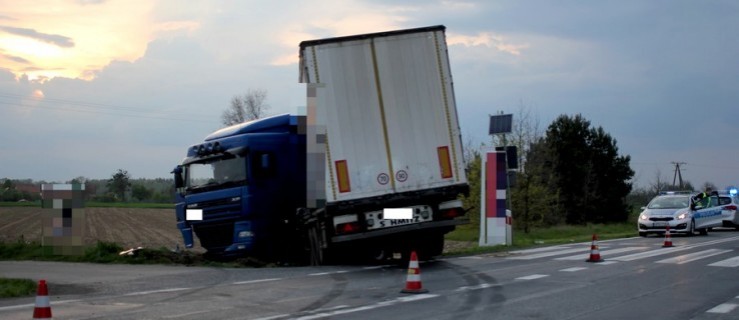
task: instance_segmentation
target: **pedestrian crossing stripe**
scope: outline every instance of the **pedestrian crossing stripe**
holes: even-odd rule
[[[627,252],[645,249],[648,247],[623,247],[625,248],[612,249],[610,250],[600,251],[600,255],[603,257],[607,257],[609,255]],[[581,255],[572,255],[574,256],[570,256],[558,258],[554,259],[556,260],[581,260],[588,257]]]
[[[657,263],[667,263],[682,264],[693,261],[725,253],[732,251],[730,250],[709,249],[703,251],[687,254],[675,257],[657,261]]]
[[[709,266],[724,267],[738,267],[739,265],[739,256],[728,259],[709,264]]]

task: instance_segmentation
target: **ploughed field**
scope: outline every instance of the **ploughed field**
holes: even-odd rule
[[[98,241],[115,242],[125,248],[140,247],[157,249],[162,247],[173,248],[178,245],[184,249],[180,232],[177,228],[173,209],[129,208],[84,208],[85,221],[83,238],[86,245],[95,245]],[[22,238],[26,241],[41,241],[42,227],[42,218],[50,213],[45,209],[34,207],[0,207],[0,242],[12,242]],[[454,241],[446,240],[443,252],[450,252],[468,248],[472,246],[473,242]],[[192,251],[201,253],[205,252],[196,237],[194,247]]]
[[[180,233],[176,226],[174,209],[126,208],[96,208],[84,208],[84,229],[83,240],[86,245],[93,245],[99,241],[114,242],[119,244],[125,248],[132,247],[158,248],[162,247],[173,248],[178,244],[183,247]],[[7,242],[12,242],[22,238],[27,241],[41,241],[42,227],[42,217],[51,213],[45,209],[34,207],[0,207],[0,241]]]

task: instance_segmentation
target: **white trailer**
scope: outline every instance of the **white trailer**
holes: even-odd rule
[[[308,188],[316,200],[309,209],[334,219],[323,229],[327,243],[362,242],[372,250],[383,252],[393,242],[411,242],[413,247],[426,248],[429,253],[438,254],[443,246],[443,234],[454,229],[454,225],[464,223],[462,205],[457,196],[468,191],[453,85],[443,25],[421,28],[306,41],[300,43],[300,81],[308,84],[308,162],[319,169],[308,181],[320,181],[322,187]],[[412,214],[408,219],[388,219],[382,215],[386,208],[408,208]]]

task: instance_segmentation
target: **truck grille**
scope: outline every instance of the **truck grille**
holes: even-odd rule
[[[240,201],[232,201],[231,198],[224,198],[226,199],[221,199],[199,202],[187,207],[190,209],[203,209],[203,218],[214,218],[220,216],[224,216],[236,214],[240,213]]]
[[[213,248],[225,247],[231,245],[233,241],[234,222],[227,222],[225,223],[207,225],[195,225],[194,229],[201,243],[201,246],[210,250]]]

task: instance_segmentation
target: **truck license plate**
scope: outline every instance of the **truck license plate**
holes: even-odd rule
[[[366,219],[373,220],[373,225],[368,225],[367,229],[378,229],[398,226],[430,221],[434,220],[431,216],[430,208],[425,208],[425,210],[429,210],[426,218],[424,219],[422,215],[414,210],[413,219],[379,219],[382,217],[381,212],[374,212],[366,214]]]

